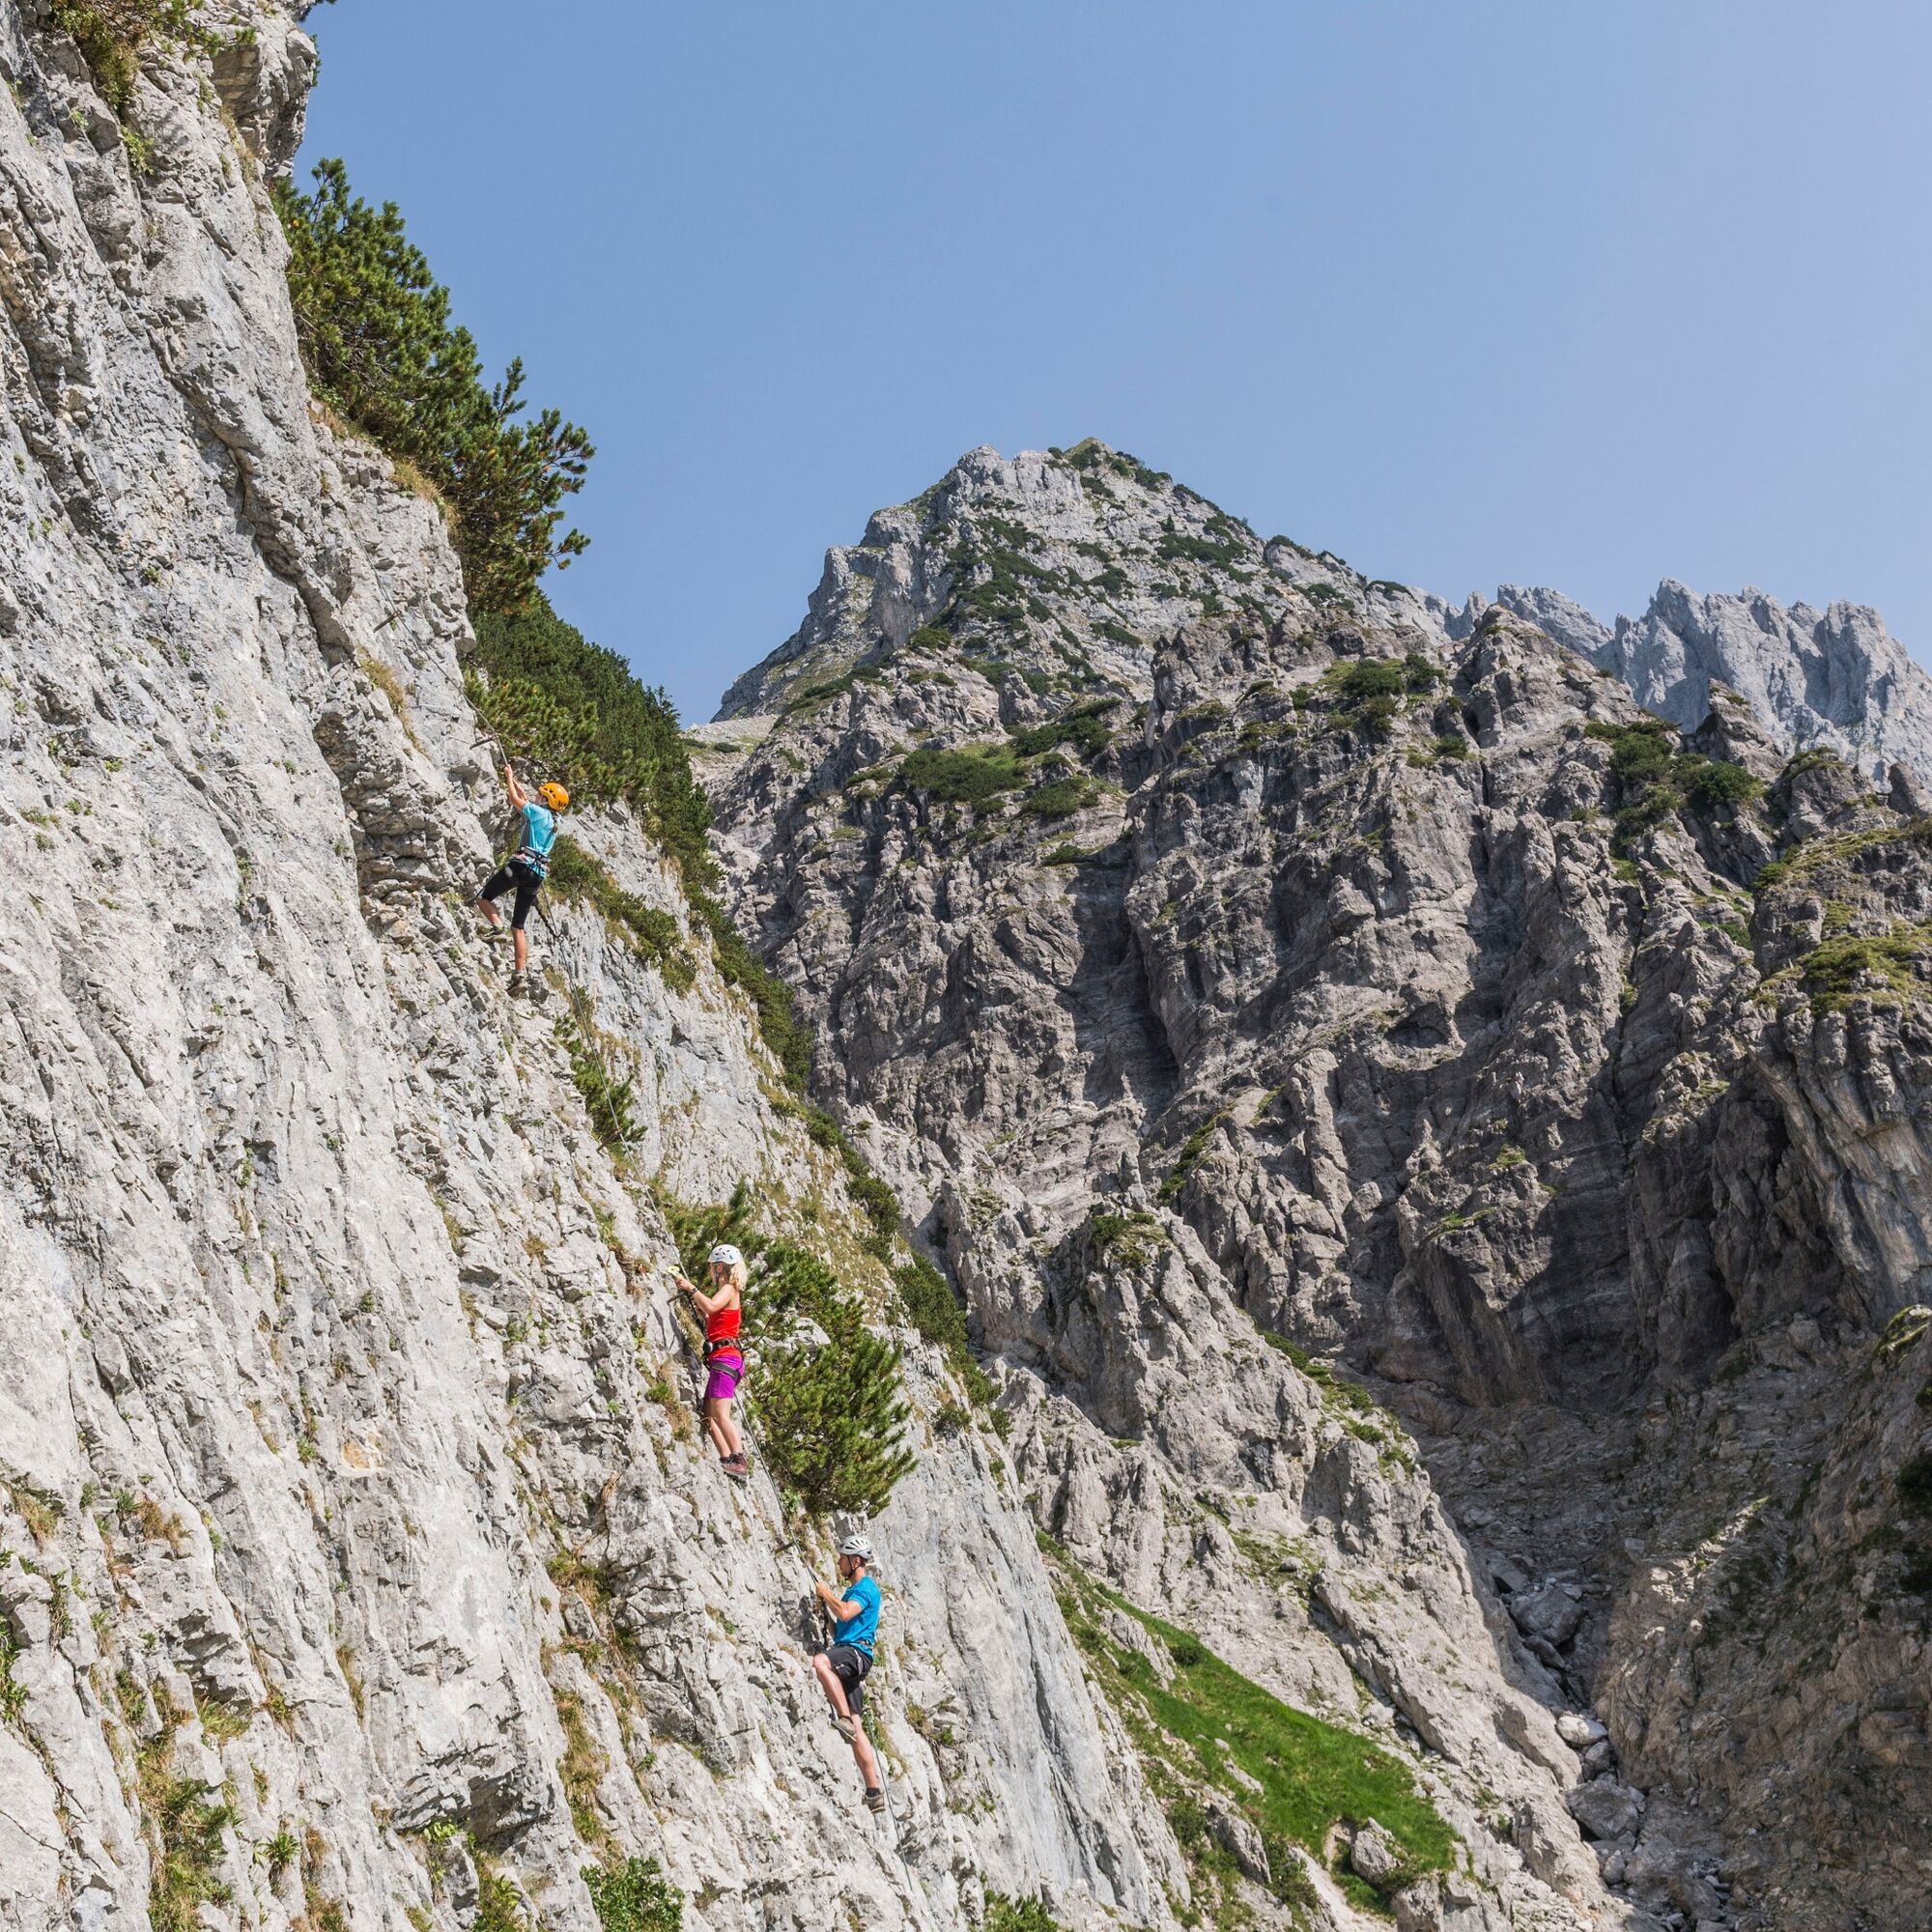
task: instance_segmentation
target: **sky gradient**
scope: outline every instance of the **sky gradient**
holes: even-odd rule
[[[1932,643],[1932,10],[1919,5],[1637,0],[1611,9],[1487,4],[980,0],[974,7],[666,7],[653,0],[342,0],[308,16],[324,57],[298,169],[339,154],[364,197],[394,200],[492,364],[522,355],[534,405],[558,404],[599,445],[575,515],[593,547],[548,588],[560,611],[701,719],[729,680],[796,628],[828,544],[857,540],[870,509],[917,495],[968,447],[1067,445],[1090,434],[1140,455],[1255,525],[1449,596],[1509,581],[1555,584],[1605,617],[1641,609],[1657,581],[1873,604],[1923,662]]]

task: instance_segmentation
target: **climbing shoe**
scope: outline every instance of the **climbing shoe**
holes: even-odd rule
[[[835,1715],[833,1719],[834,1727],[847,1743],[855,1742],[857,1734],[855,1719]]]
[[[864,1801],[867,1810],[875,1814],[882,1813],[885,1809],[885,1802],[883,1792],[880,1788],[867,1788],[864,1795]]]
[[[720,1466],[726,1475],[738,1481],[745,1481],[749,1479],[749,1468],[747,1461],[743,1456],[732,1458],[721,1458]]]
[[[512,974],[508,983],[508,993],[513,998],[527,997],[530,990],[526,972],[517,972]]]

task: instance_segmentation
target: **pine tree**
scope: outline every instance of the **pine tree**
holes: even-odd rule
[[[869,1329],[864,1303],[821,1258],[790,1241],[767,1241],[752,1224],[750,1187],[742,1182],[727,1205],[670,1212],[686,1273],[698,1280],[710,1248],[721,1240],[739,1246],[753,1264],[746,1294],[747,1399],[761,1454],[784,1492],[808,1514],[875,1515],[918,1460],[903,1447],[911,1407],[904,1398],[900,1350]]]

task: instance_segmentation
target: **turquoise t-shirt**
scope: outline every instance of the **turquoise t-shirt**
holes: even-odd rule
[[[557,832],[555,818],[549,809],[535,802],[528,802],[521,809],[525,824],[522,846],[516,857],[539,872],[546,871]]]
[[[871,1656],[882,1605],[881,1588],[871,1577],[860,1577],[842,1592],[841,1602],[862,1605],[857,1616],[838,1624],[835,1641],[856,1647]]]

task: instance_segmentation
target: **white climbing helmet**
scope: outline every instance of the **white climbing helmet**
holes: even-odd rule
[[[722,1264],[734,1267],[743,1264],[744,1257],[737,1246],[727,1243],[719,1243],[711,1249],[708,1258],[709,1264]]]
[[[841,1557],[853,1557],[868,1563],[872,1560],[873,1550],[870,1539],[862,1533],[854,1533],[843,1538],[838,1546],[838,1554]]]

